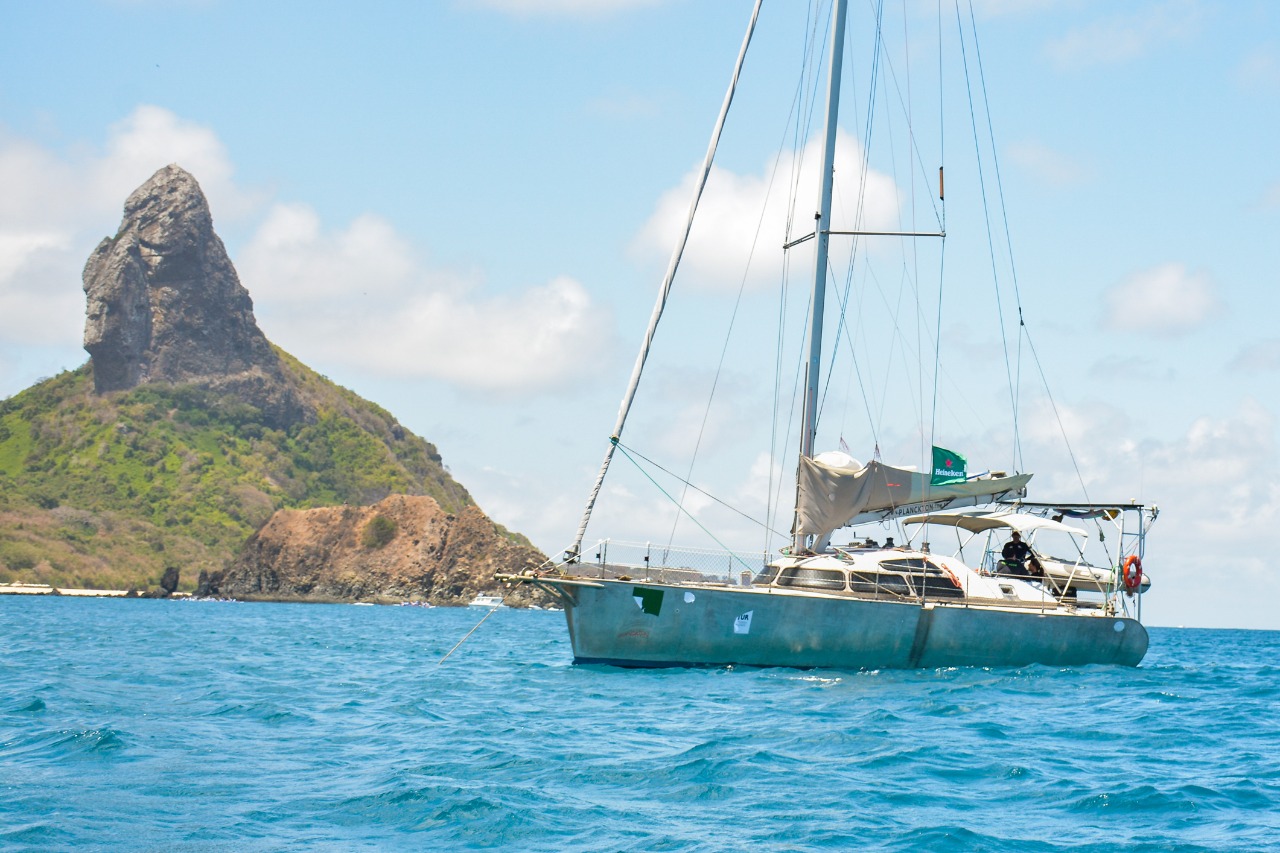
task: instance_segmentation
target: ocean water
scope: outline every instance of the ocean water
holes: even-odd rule
[[[0,597],[0,850],[551,850],[1227,851],[1280,850],[1280,632],[1153,629],[1150,653],[1142,666],[854,672],[744,669],[636,671],[573,666],[562,613],[500,610],[442,665],[437,662],[484,614],[479,610]]]

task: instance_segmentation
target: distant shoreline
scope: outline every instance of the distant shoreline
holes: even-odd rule
[[[242,602],[316,604],[372,604],[387,606],[428,604],[433,607],[469,607],[467,602],[434,604],[423,601],[414,601],[386,596],[378,596],[371,599],[348,599],[297,595],[249,596],[231,599],[198,598],[191,593],[176,591],[164,598],[184,600],[234,600]],[[9,595],[116,598],[148,598],[143,591],[134,591],[133,595],[127,590],[87,589],[59,587],[36,583],[15,582],[0,584],[0,596]],[[554,609],[535,606],[524,606],[517,604],[504,606],[511,609]]]
[[[0,583],[0,595],[51,595],[77,597],[130,597],[130,590],[90,589],[59,587],[54,587],[47,584],[15,582],[13,583]],[[183,598],[190,597],[190,593],[180,592],[174,592],[168,597],[177,598]],[[134,597],[142,597],[140,593],[134,591]]]

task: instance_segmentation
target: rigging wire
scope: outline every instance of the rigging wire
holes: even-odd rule
[[[1007,379],[1009,386],[1011,407],[1014,417],[1014,462],[1017,457],[1017,401],[1009,350],[1009,345],[1003,310],[1003,301],[1000,284],[1000,278],[994,243],[981,146],[977,126],[977,117],[974,103],[964,26],[960,14],[960,4],[956,3],[956,16],[960,47],[973,136],[976,163],[978,171],[978,183],[981,195],[996,302],[996,312],[999,326]],[[974,49],[976,54],[978,48],[975,41]]]
[[[688,474],[684,479],[685,487],[681,494],[679,505],[683,506],[709,420],[737,319],[742,303],[755,254],[768,211],[768,203],[781,163],[784,146],[780,146],[776,155],[764,196],[765,201],[762,206],[727,328],[719,359],[705,406],[701,423],[689,463]],[[674,541],[681,516],[678,512],[674,520],[668,542],[669,548]],[[783,125],[789,127],[798,107],[797,101],[793,101],[792,111]]]
[[[910,196],[912,231],[917,220],[916,168],[923,177],[926,173],[914,125],[911,91],[909,32],[904,6],[903,28],[905,66],[903,75],[899,74],[891,54],[881,49],[877,50],[878,71],[887,71],[900,107],[907,119],[907,135],[910,150],[915,155],[913,167],[908,170],[911,189]],[[854,368],[850,378],[856,380],[863,397],[863,404],[875,447],[879,446],[879,432],[883,424],[885,410],[889,397],[888,392],[891,386],[892,358],[885,365],[883,384],[879,393],[866,385],[857,360],[857,349],[851,341],[852,334],[846,322],[849,301],[847,297],[843,304],[839,329],[846,342]],[[906,336],[902,334],[901,311],[905,288],[899,286],[896,307],[885,296],[885,289],[878,284],[879,291],[892,319],[893,340],[902,351],[905,359],[907,355]],[[910,257],[902,251],[902,278],[909,284],[918,307],[920,298],[918,282],[919,268],[918,242],[912,240]],[[923,335],[919,322],[920,315],[917,307],[916,354],[915,364],[920,365],[923,361],[919,348]],[[898,176],[896,146],[891,143],[889,150],[895,187]],[[857,301],[858,308],[855,312],[858,328],[862,329],[864,314],[861,308],[864,303],[860,294]],[[938,203],[930,195],[930,202],[941,233],[942,227]],[[923,374],[917,371],[917,400],[923,400]],[[883,11],[879,8],[876,31],[882,45]],[[894,137],[892,113],[887,111],[884,119],[890,123],[888,131],[891,141]],[[868,394],[878,398],[877,414],[872,414]],[[871,129],[869,120],[865,150],[869,158]],[[862,257],[872,278],[869,253],[864,251]],[[866,348],[866,334],[858,334],[858,338]],[[905,77],[907,92],[904,97],[901,77]],[[850,267],[852,271],[854,253],[850,252]],[[846,288],[852,282],[846,279]]]
[[[794,427],[802,378],[803,360],[797,360],[789,405],[781,407],[783,366],[786,362],[786,319],[791,287],[791,252],[784,247],[791,244],[806,143],[812,129],[820,87],[818,77],[827,42],[822,36],[829,24],[823,25],[817,11],[819,0],[814,0],[808,8],[806,22],[807,37],[803,53],[798,85],[802,92],[809,81],[807,105],[797,116],[792,144],[792,174],[784,243],[782,279],[779,294],[778,322],[776,339],[773,408],[769,462],[769,489],[767,519],[771,529],[783,507],[782,490],[786,481],[780,476],[774,484],[774,471],[782,467],[775,462],[781,454],[778,438],[779,411],[787,411],[787,419],[781,442],[781,449],[789,448]],[[804,316],[806,321],[812,308],[810,299]]]
[[[572,559],[577,558],[596,501],[611,462],[616,439],[620,437],[636,394],[643,369],[670,293],[674,278],[688,240],[696,211],[707,181],[723,127],[735,93],[763,0],[756,0],[746,34],[740,49],[728,90],[724,98],[700,172],[700,178],[690,205],[683,232],[674,249],[653,310],[642,346],[636,360],[628,387],[625,393],[606,453],[588,498],[572,549]]]
[[[936,435],[939,363],[941,346],[941,323],[943,288],[942,274],[945,267],[945,257],[946,239],[944,235],[940,250],[937,317],[935,328],[933,385],[928,450],[922,440],[921,453],[922,470],[925,470],[923,463],[930,458],[932,445],[936,444]],[[937,1],[938,38],[938,108],[940,183],[942,171],[946,164],[945,147],[946,138],[945,129],[945,86],[942,16],[942,0]],[[941,232],[946,235],[946,209],[945,194],[940,186],[939,208],[942,225]]]
[[[619,443],[618,449],[644,461],[683,485],[684,489],[691,489],[703,495],[716,503],[756,525],[783,537],[787,534],[774,530],[766,523],[737,508],[684,478],[633,448]],[[693,518],[692,513],[684,509],[682,505],[678,504],[681,511]]]
[[[1014,458],[1014,469],[1019,470],[1023,462],[1019,424],[1021,411],[1021,391],[1022,343],[1027,334],[1022,305],[1005,198],[997,148],[996,148],[993,124],[973,5],[970,0],[969,7],[970,26],[972,33],[989,139],[992,153],[992,160],[1005,235],[1005,242],[1015,303],[1019,321],[1018,347],[1016,357],[1016,372],[1013,397]]]
[[[1069,455],[1083,494],[1088,503],[1088,489],[1078,464],[1063,422],[1052,396],[1046,375],[1034,346],[1021,301],[1019,284],[998,155],[994,142],[994,130],[978,39],[974,10],[971,0],[969,6],[970,24],[972,31],[989,137],[991,141],[993,165],[1005,234],[1005,239],[1011,278],[1019,326],[1019,339],[1016,388],[1021,389],[1021,346],[1024,338],[1033,356]],[[1020,409],[1019,395],[1015,391],[1014,399],[1015,469],[1023,460],[1020,436],[1018,428]],[[1103,532],[1099,524],[1098,531]]]
[[[1028,345],[1040,375],[1048,399],[1068,452],[1073,468],[1080,483],[1086,503],[1093,503],[1088,493],[1088,489],[1066,432],[1065,426],[1048,384],[1048,380],[1034,344],[1028,333],[1027,338]],[[1110,552],[1108,547],[1107,552],[1109,558]],[[1101,527],[1095,522],[1101,532]]]
[[[767,199],[772,196],[772,189],[777,179],[786,145],[782,143],[776,153],[765,194],[766,201],[761,210],[743,274],[740,283],[712,384],[707,400],[695,445],[690,460],[687,475],[683,478],[676,477],[684,484],[678,504],[683,512],[676,514],[668,541],[668,548],[674,542],[682,514],[693,515],[683,510],[689,487],[719,502],[715,497],[691,485],[693,474],[722,376],[729,347],[748,281],[752,264],[767,215],[768,207]],[[801,106],[804,102],[807,77],[802,72],[784,127],[791,127],[794,118],[794,126],[798,131],[801,125]],[[808,64],[813,44],[822,44],[816,26],[812,31],[812,37],[807,39],[801,62],[802,71]],[[790,189],[793,199],[798,189],[798,177],[800,170],[796,164],[801,158],[792,157],[794,178]],[[809,21],[817,19],[810,15],[806,20],[806,33],[810,32]],[[766,509],[766,519],[771,519],[768,503]],[[772,530],[767,522],[761,525],[767,531]],[[816,102],[811,100],[811,105],[809,122],[812,123],[812,104]],[[788,218],[788,235],[793,220]],[[768,494],[772,497],[772,483],[770,482]],[[770,464],[770,479],[774,467]],[[793,156],[797,145],[793,142]],[[787,209],[794,211],[794,203]],[[817,92],[816,84],[810,91]],[[755,523],[761,524],[754,519],[750,519]]]
[[[754,571],[753,567],[745,562],[736,552],[728,547],[692,514],[675,500],[647,471],[635,461],[628,449],[616,441],[615,445],[632,464],[669,500],[675,505],[678,511],[688,516],[693,523],[726,552],[730,554],[747,569]],[[740,512],[729,505],[724,504],[727,508]],[[750,519],[755,523],[760,524],[756,519]],[[666,471],[673,476],[679,476]],[[749,518],[745,513],[739,513]]]
[[[855,229],[861,226],[865,209],[867,176],[869,168],[869,151],[875,116],[875,98],[879,79],[883,32],[882,28],[883,0],[878,1],[875,11],[875,34],[866,111],[865,136],[860,166],[858,196],[855,209]],[[841,311],[837,322],[838,338],[848,336],[846,319],[850,294],[852,289],[853,267],[861,241],[855,237],[851,242],[849,267],[840,301]],[[819,420],[824,410],[834,372],[834,363],[839,351],[839,346],[834,346],[823,386],[822,396],[818,408]],[[863,388],[863,397],[870,421],[870,405],[864,383]],[[830,275],[829,268],[823,274]]]

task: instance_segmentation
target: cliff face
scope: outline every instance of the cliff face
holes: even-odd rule
[[[372,506],[351,506],[279,511],[248,541],[231,568],[203,577],[197,593],[249,600],[409,600],[443,604],[466,604],[480,592],[505,592],[493,578],[497,571],[516,571],[543,563],[544,556],[532,547],[512,542],[477,508],[469,505],[455,515],[446,513],[431,497],[393,495]],[[540,593],[521,586],[506,601],[511,606],[541,602]]]
[[[286,381],[277,356],[254,320],[252,303],[214,229],[208,203],[196,180],[179,166],[165,166],[128,197],[117,235],[103,240],[90,255],[82,275],[87,304],[84,346],[91,356],[95,389],[99,394],[125,390],[147,383],[195,384],[215,392],[232,394],[262,411],[265,423],[280,429],[307,418],[308,413]]]

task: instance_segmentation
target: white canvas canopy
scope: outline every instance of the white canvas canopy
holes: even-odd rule
[[[877,517],[923,510],[935,511],[957,504],[987,503],[1012,494],[1022,494],[1032,475],[995,476],[989,475],[943,485],[932,485],[928,473],[889,466],[876,461],[863,465],[844,454],[821,454],[816,459],[801,458],[797,507],[797,532],[802,535],[813,535],[821,539],[840,527]]]
[[[1037,530],[1052,530],[1087,539],[1087,531],[1045,518],[1025,513],[962,509],[914,515],[901,520],[902,525],[928,524],[957,527],[974,533],[1003,528],[1024,533]]]

